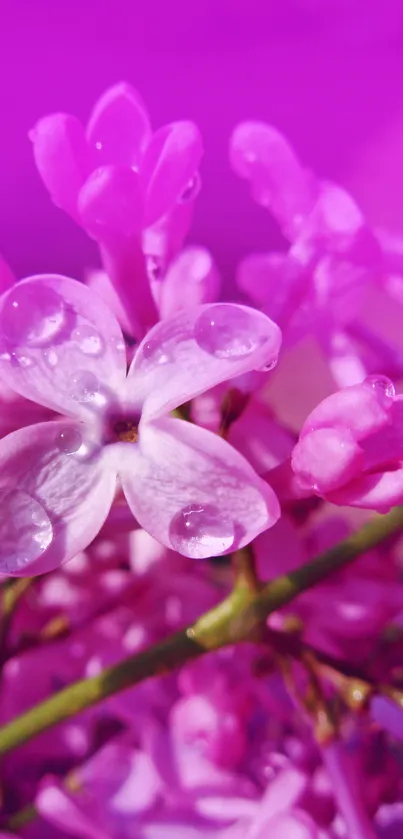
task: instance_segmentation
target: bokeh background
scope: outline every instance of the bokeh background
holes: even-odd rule
[[[98,261],[91,243],[62,212],[53,208],[35,170],[27,133],[38,117],[56,110],[70,111],[85,120],[95,99],[111,84],[125,78],[139,88],[148,106],[155,126],[180,117],[195,119],[203,132],[206,152],[202,170],[203,183],[191,239],[211,247],[228,283],[238,259],[252,249],[266,249],[278,245],[279,234],[266,215],[247,198],[247,187],[231,173],[228,161],[228,136],[240,119],[257,118],[273,123],[287,134],[304,160],[322,175],[334,178],[351,189],[372,222],[403,233],[403,0],[185,0],[73,0],[64,3],[53,0],[3,0],[0,13],[0,249],[18,276],[49,270],[82,276],[84,266]]]

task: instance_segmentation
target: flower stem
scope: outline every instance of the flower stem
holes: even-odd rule
[[[335,547],[318,556],[310,562],[287,575],[282,576],[269,583],[259,591],[254,591],[246,586],[236,586],[229,596],[216,607],[200,618],[192,627],[176,633],[163,641],[138,654],[131,656],[115,666],[106,669],[96,676],[79,681],[67,687],[10,722],[0,729],[0,755],[8,752],[26,742],[39,733],[73,716],[77,713],[124,689],[132,686],[147,678],[164,674],[184,662],[210,651],[226,645],[251,639],[256,629],[270,613],[290,602],[302,592],[318,583],[376,545],[398,533],[403,527],[403,508],[399,507],[384,516],[377,516],[359,531]]]

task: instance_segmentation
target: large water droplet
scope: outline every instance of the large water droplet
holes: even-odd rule
[[[64,302],[60,296],[51,288],[43,284],[38,288],[23,284],[17,284],[5,299],[0,316],[0,325],[5,337],[15,345],[21,346],[40,346],[48,344],[58,335],[64,326],[65,318]]]
[[[253,315],[241,308],[224,304],[216,304],[203,311],[195,325],[195,338],[200,347],[209,354],[219,358],[237,360],[254,352],[268,337],[261,338],[256,331],[256,324]]]
[[[26,492],[18,490],[1,490],[0,497],[1,518],[0,523],[0,572],[4,574],[12,573],[23,568],[38,559],[51,544],[53,537],[53,530],[51,522],[43,506]]]
[[[76,401],[84,403],[92,400],[99,391],[100,384],[95,374],[88,370],[80,370],[71,376],[70,381],[70,397]]]
[[[189,181],[179,199],[181,203],[186,203],[195,199],[200,191],[201,185],[201,179],[198,170],[192,177]]]
[[[102,354],[104,346],[103,341],[96,329],[91,325],[84,324],[74,329],[71,336],[73,341],[77,343],[82,353],[86,355],[98,356]]]
[[[71,454],[77,452],[80,448],[82,444],[82,437],[78,429],[73,426],[65,426],[56,434],[56,444],[62,453],[67,454]]]
[[[234,524],[230,517],[211,504],[193,504],[181,510],[172,520],[169,532],[171,544],[174,550],[187,556],[198,559],[222,553],[230,549],[233,543],[235,534]]]
[[[395,389],[392,381],[388,377],[381,375],[372,375],[367,377],[364,381],[365,386],[369,387],[375,391],[382,405],[387,408],[391,407],[395,394]]]

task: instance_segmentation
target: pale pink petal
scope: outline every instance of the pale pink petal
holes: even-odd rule
[[[344,506],[351,506],[373,510],[383,513],[387,512],[393,507],[403,503],[403,467],[390,471],[380,471],[373,474],[364,475],[358,479],[351,482],[344,487],[327,493],[327,498],[333,503]]]
[[[130,335],[131,326],[124,308],[110,277],[105,270],[99,269],[92,269],[86,272],[85,281],[89,288],[93,289],[105,302],[110,310],[115,316],[124,332]]]
[[[168,124],[154,134],[146,150],[141,168],[141,172],[146,198],[146,225],[152,225],[161,217],[165,215],[178,201],[192,201],[198,190],[198,176],[197,172],[203,152],[203,147],[200,133],[195,123],[184,121]]]
[[[327,397],[310,413],[301,430],[301,438],[318,428],[329,427],[337,425],[348,429],[357,441],[358,440],[385,427],[389,421],[389,412],[393,404],[393,385],[385,377],[370,377],[367,384],[353,385],[345,388]]]
[[[260,307],[265,306],[272,317],[282,315],[286,307],[290,293],[301,275],[301,265],[286,253],[256,253],[246,256],[239,265],[237,271],[237,283],[239,288],[250,296],[252,301]]]
[[[52,569],[84,550],[98,533],[109,512],[115,492],[116,474],[108,463],[108,450],[100,450],[94,440],[88,437],[85,425],[69,421],[59,420],[26,427],[15,432],[0,440],[0,488],[2,516],[0,530],[0,573],[16,576],[38,574]]]
[[[132,167],[138,167],[142,152],[151,134],[151,130],[148,115],[144,104],[138,92],[128,82],[121,82],[107,89],[95,104],[88,123],[86,133],[89,144],[96,149],[97,165],[102,166],[106,164],[120,164]]]
[[[159,304],[160,317],[164,319],[174,315],[179,311],[203,304],[211,303],[219,299],[220,281],[217,269],[210,254],[206,249],[199,247],[189,247],[184,249],[170,266],[161,286],[161,292]]]
[[[296,445],[292,454],[292,467],[303,487],[307,486],[319,494],[327,493],[338,488],[352,479],[364,469],[364,455],[362,449],[356,442],[349,429],[341,426],[331,428],[319,428],[304,436]]]
[[[266,123],[252,121],[240,123],[235,129],[230,140],[230,157],[231,165],[239,176],[250,181],[252,193],[255,200],[273,213],[288,238],[293,241],[300,232],[307,217],[313,208],[318,186],[313,176],[302,167],[291,146],[280,132]]]
[[[259,533],[275,523],[280,513],[277,499],[270,487],[259,478],[244,458],[220,437],[184,421],[167,417],[151,423],[141,423],[138,445],[127,444],[121,449],[119,467],[123,488],[130,507],[141,526],[159,541],[185,555],[197,558],[226,553],[249,542]]]
[[[129,394],[143,395],[145,399],[143,415],[152,418],[167,412],[220,383],[256,369],[270,369],[276,363],[281,343],[281,333],[277,325],[263,314],[251,308],[228,303],[201,306],[181,313],[156,325],[148,334],[139,347],[129,372],[127,384]]]
[[[30,132],[29,137],[33,143],[35,163],[54,203],[66,211],[77,220],[77,202],[79,191],[90,173],[94,165],[92,155],[87,143],[82,125],[74,116],[62,113],[58,113],[42,118]]]
[[[2,293],[8,289],[15,281],[15,278],[10,268],[0,253],[0,293]]]
[[[108,242],[110,237],[121,236],[126,238],[140,233],[143,221],[143,200],[139,175],[129,167],[114,165],[105,165],[96,169],[88,178],[80,191],[78,198],[78,207],[81,223],[95,240],[99,242]]]
[[[295,810],[280,815],[276,817],[268,823],[256,837],[251,833],[250,839],[266,839],[270,836],[270,839],[301,839],[319,839],[320,835],[318,827],[311,817],[306,812]],[[248,833],[246,839],[249,839]]]
[[[20,394],[44,406],[71,416],[87,414],[102,407],[108,398],[109,391],[124,381],[126,369],[125,347],[119,325],[100,297],[81,283],[59,275],[42,275],[29,278],[17,284],[0,298],[0,374],[7,384]]]
[[[42,818],[58,829],[64,832],[67,828],[69,835],[74,836],[78,839],[109,839],[109,832],[105,832],[100,826],[95,824],[92,814],[86,815],[85,810],[79,802],[75,802],[73,797],[62,788],[59,778],[49,778],[43,781],[35,799],[35,807]]]

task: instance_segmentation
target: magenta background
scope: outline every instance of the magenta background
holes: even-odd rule
[[[97,259],[91,244],[66,216],[52,207],[34,167],[27,132],[38,117],[55,110],[70,111],[85,119],[93,102],[106,86],[125,78],[139,88],[148,106],[155,126],[180,117],[196,119],[204,135],[206,152],[203,168],[203,189],[198,203],[192,240],[208,244],[229,280],[237,259],[249,250],[275,247],[279,236],[267,216],[248,199],[246,186],[230,173],[227,153],[228,135],[235,124],[244,117],[269,120],[287,133],[307,163],[348,185],[366,209],[372,222],[387,224],[397,231],[403,226],[403,0],[223,0],[146,2],[78,0],[68,3],[46,0],[2,3],[0,14],[1,207],[0,212],[0,249],[19,276],[49,270],[81,275],[84,264]]]

